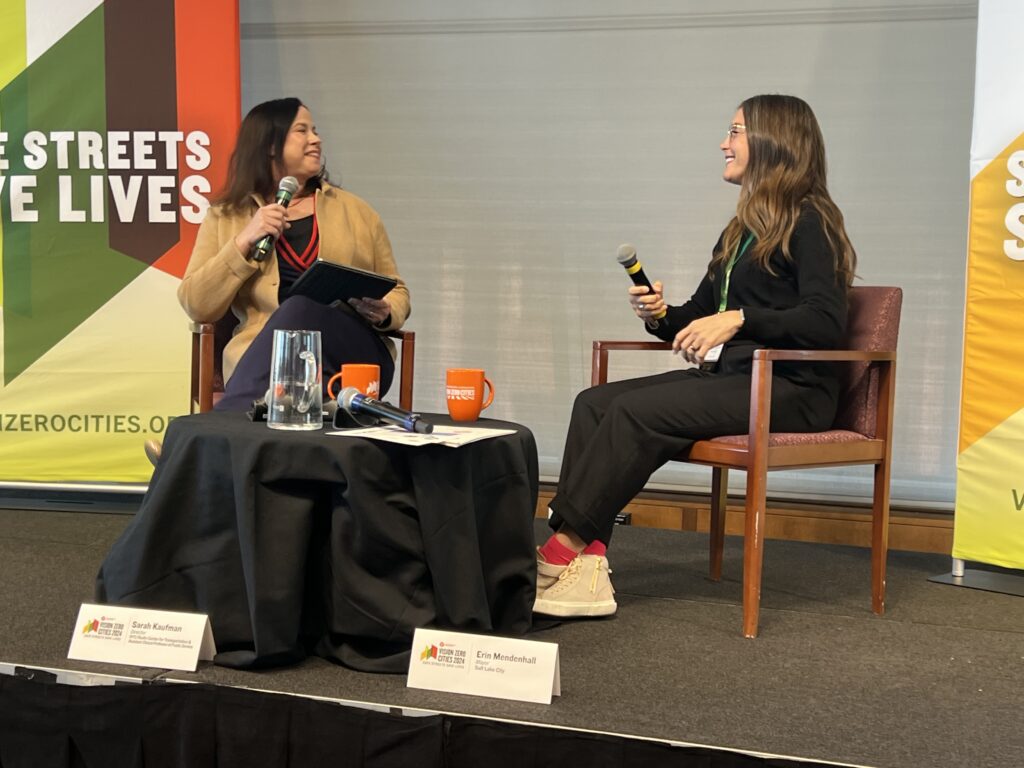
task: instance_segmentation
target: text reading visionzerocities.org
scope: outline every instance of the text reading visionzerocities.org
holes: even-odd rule
[[[114,434],[139,434],[162,433],[174,416],[126,414],[0,414],[0,432],[45,433],[91,433]]]

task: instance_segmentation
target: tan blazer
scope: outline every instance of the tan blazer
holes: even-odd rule
[[[261,263],[250,262],[237,248],[234,240],[251,218],[260,202],[254,197],[252,209],[243,213],[229,214],[219,206],[211,207],[199,229],[194,249],[177,295],[187,315],[195,322],[216,322],[230,309],[241,321],[224,350],[223,368],[225,381],[230,377],[241,356],[278,306],[279,271],[276,258],[269,258]],[[368,270],[397,279],[399,284],[385,296],[391,308],[390,322],[380,330],[395,330],[403,325],[411,311],[409,291],[397,271],[389,239],[378,214],[363,200],[339,188],[326,185],[316,192],[315,206],[320,238],[319,259]],[[394,358],[395,348],[391,339],[383,338]]]

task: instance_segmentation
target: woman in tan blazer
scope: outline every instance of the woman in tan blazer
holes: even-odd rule
[[[177,295],[188,316],[198,322],[215,322],[230,310],[240,321],[224,351],[225,396],[215,407],[221,410],[246,410],[267,391],[273,332],[276,328],[321,330],[324,382],[346,362],[377,363],[381,368],[381,396],[387,391],[394,373],[394,344],[379,332],[401,328],[411,310],[408,290],[398,273],[388,236],[378,214],[362,199],[328,183],[320,140],[310,110],[295,97],[260,103],[248,113],[241,124],[224,192],[210,209],[199,230],[195,247]],[[288,296],[291,285],[315,259],[357,267],[397,279],[397,286],[381,299],[352,299],[348,305],[326,306],[300,296]],[[281,179],[293,175],[299,189],[287,207],[273,201]],[[275,241],[275,249],[261,261],[254,259],[256,243],[269,234]]]

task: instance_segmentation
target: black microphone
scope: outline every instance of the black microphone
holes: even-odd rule
[[[645,274],[637,256],[635,246],[627,243],[620,246],[618,250],[617,260],[624,268],[635,286],[646,286],[650,294],[655,294],[654,287]],[[666,316],[666,310],[664,308],[650,318],[648,323],[653,329],[659,326],[658,320]]]
[[[356,387],[347,387],[340,392],[337,398],[339,406],[348,412],[357,414],[362,413],[373,416],[385,422],[399,426],[407,431],[424,434],[431,434],[434,428],[432,424],[421,419],[420,415],[386,403],[370,398],[363,394]]]
[[[275,202],[282,205],[287,206],[298,189],[298,183],[295,177],[291,176],[287,176],[281,179],[276,196]],[[275,239],[269,233],[258,241],[252,254],[251,260],[257,262],[262,262],[271,250]]]

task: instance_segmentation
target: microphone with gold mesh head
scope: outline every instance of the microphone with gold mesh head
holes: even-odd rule
[[[617,260],[627,272],[634,285],[646,287],[651,295],[655,294],[654,287],[645,274],[641,264],[638,259],[635,246],[627,243],[620,246],[618,250]],[[665,317],[666,310],[662,309],[648,320],[647,324],[652,328],[656,328],[660,325],[659,320]]]

